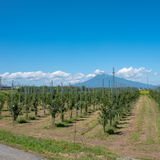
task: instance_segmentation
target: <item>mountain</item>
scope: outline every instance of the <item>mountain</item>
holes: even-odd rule
[[[83,86],[83,85],[87,87],[102,87],[102,79],[104,79],[104,85],[105,87],[109,87],[109,79],[110,81],[110,85],[112,80],[113,82],[113,76],[105,74],[101,74],[103,75],[98,75],[91,79],[87,81],[83,82],[78,85],[82,86]],[[117,87],[119,83],[119,86],[122,86],[122,84],[126,86],[125,87],[129,86],[130,87],[134,87],[141,88],[139,87],[143,88],[147,88],[147,84],[142,83],[129,80],[123,79],[124,78],[115,77],[115,86],[117,82]],[[148,85],[148,88],[152,88],[153,87],[152,85]]]

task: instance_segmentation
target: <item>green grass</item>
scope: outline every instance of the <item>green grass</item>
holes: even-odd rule
[[[135,157],[141,160],[152,160],[150,158],[142,157]]]
[[[10,111],[7,109],[2,109],[2,111]]]
[[[144,116],[146,109],[146,107],[144,103],[142,106],[142,110],[141,108],[140,113],[137,123],[137,127],[135,133],[133,133],[133,135],[129,138],[134,140],[137,141],[139,140],[140,133],[139,133],[141,130],[141,126],[144,120]]]
[[[45,157],[51,159],[66,159],[66,157],[61,155],[66,153],[69,155],[81,155],[79,158],[80,159],[99,159],[98,156],[102,156],[106,159],[111,160],[116,160],[117,156],[117,155],[111,152],[105,147],[97,146],[98,147],[88,146],[83,144],[82,146],[77,144],[74,145],[74,143],[62,141],[58,141],[53,139],[48,139],[36,138],[29,136],[21,135],[23,136],[18,136],[9,131],[1,130],[0,131],[0,142],[4,144],[9,144],[7,145],[13,146],[17,148],[22,149],[26,151],[41,153],[39,154],[43,157]],[[73,157],[68,156],[67,159],[75,159],[77,158]],[[83,152],[82,156],[81,154]]]
[[[83,135],[89,131],[91,130],[98,125],[99,122],[97,121],[95,122],[88,127],[89,128],[84,129],[81,133],[81,135]]]
[[[160,121],[160,116],[159,111],[160,113],[160,108],[158,104],[157,104],[153,98],[151,98],[151,102],[153,103],[155,112],[156,113],[155,120],[156,118],[156,123],[158,131],[157,136],[158,143],[160,146],[160,126],[159,119]]]
[[[83,126],[87,125],[93,121],[97,119],[97,117],[93,117],[93,118],[87,121],[81,125],[79,126]]]
[[[137,133],[135,133],[129,138],[134,140],[137,141],[139,140],[139,134]]]
[[[142,90],[141,92],[140,90],[140,95],[149,95],[149,90]]]
[[[12,117],[12,115],[4,115],[4,117]]]

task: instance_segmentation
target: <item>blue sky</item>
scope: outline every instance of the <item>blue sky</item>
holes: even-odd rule
[[[10,82],[4,81],[3,83],[10,84],[11,78],[16,82],[34,84],[48,84],[52,79],[57,85],[62,81],[65,83],[78,83],[93,77],[98,74],[106,72],[110,74],[114,65],[117,76],[128,79],[141,82],[146,83],[146,76],[149,76],[149,84],[159,85],[160,79],[159,63],[160,55],[160,23],[159,19],[160,13],[160,1],[156,0],[136,0],[132,1],[124,0],[76,0],[50,0],[46,1],[38,0],[0,0],[0,76]]]

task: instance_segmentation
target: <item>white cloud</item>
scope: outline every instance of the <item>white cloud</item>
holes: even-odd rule
[[[75,79],[81,79],[85,77],[85,75],[81,73],[77,73],[72,77]]]
[[[145,71],[147,72],[152,72],[152,69],[148,70]]]
[[[81,73],[77,73],[74,75],[70,74],[72,73],[68,73],[58,70],[60,71],[56,71],[51,73],[45,73],[41,71],[33,72],[21,72],[11,73],[11,74],[8,72],[5,73],[0,75],[1,77],[7,81],[15,80],[16,81],[22,80],[23,82],[23,80],[30,81],[42,81],[49,82],[53,80],[55,82],[53,83],[60,84],[62,82],[66,83],[64,84],[71,83],[79,83],[84,81],[85,75]]]
[[[117,76],[121,78],[123,78],[134,81],[141,81],[141,77],[142,78],[146,76],[145,73],[146,72],[151,72],[152,70],[153,69],[147,70],[143,67],[140,67],[139,69],[131,67],[129,68],[124,68],[120,70],[116,73],[116,77]]]
[[[154,76],[158,75],[160,73],[154,73]]]
[[[88,74],[86,77],[87,79],[95,77],[95,74]]]
[[[100,74],[106,73],[110,75],[112,75],[112,73],[108,72],[108,73],[98,69],[91,73],[90,73],[86,75],[82,73],[77,73],[73,75],[71,73],[67,73],[59,70],[54,72],[49,73],[45,73],[41,71],[31,72],[21,72],[11,73],[11,74],[8,72],[5,73],[0,75],[1,77],[7,81],[12,81],[10,80],[18,81],[22,81],[32,82],[36,81],[37,82],[49,82],[53,80],[54,84],[56,85],[61,83],[62,82],[67,85],[70,83],[73,84],[78,83],[76,84],[83,82]],[[116,76],[130,80],[135,81],[141,81],[141,77],[142,78],[148,75],[145,74],[149,74],[152,70],[147,70],[143,67],[140,67],[139,69],[131,67],[129,68],[123,68],[116,72]],[[154,73],[154,75],[157,75],[159,73]]]
[[[105,73],[103,72],[105,71],[100,71],[98,68],[94,73],[96,75]]]
[[[95,77],[96,75],[103,74],[105,72],[103,71],[102,71],[98,69],[96,71],[87,75],[86,78],[89,79]]]

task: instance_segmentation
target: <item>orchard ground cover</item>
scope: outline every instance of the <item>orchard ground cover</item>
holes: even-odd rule
[[[0,142],[13,145],[17,142],[16,146],[25,150],[30,151],[37,152],[43,156],[50,158],[60,159],[64,158],[73,159],[77,158],[82,159],[88,159],[91,155],[91,159],[116,159],[117,156],[128,157],[140,159],[159,159],[160,155],[160,137],[159,139],[160,131],[160,112],[157,103],[149,96],[140,96],[137,102],[133,104],[132,108],[130,112],[124,114],[118,124],[113,127],[114,132],[113,134],[103,133],[101,125],[97,123],[98,113],[97,109],[89,114],[84,114],[76,119],[73,119],[70,123],[66,123],[64,127],[51,127],[51,117],[49,113],[43,114],[43,110],[41,110],[42,107],[38,106],[38,117],[34,120],[28,120],[28,123],[24,123],[20,124],[16,122],[13,125],[12,121],[12,117],[9,116],[9,111],[7,111],[6,105],[2,112],[2,117],[0,120]],[[31,136],[32,141],[43,148],[42,145],[50,145],[44,140],[50,140],[58,146],[59,150],[52,152],[47,147],[42,150],[35,150],[34,146],[29,146],[29,149],[25,146],[30,145],[23,142],[24,141],[19,142],[13,139],[19,139],[18,137],[27,141],[28,136]],[[56,123],[60,123],[60,115],[56,115]],[[33,117],[35,112],[29,111],[28,116]],[[16,137],[12,139],[7,140],[7,136],[11,138],[13,133]],[[19,119],[25,117],[25,112],[24,114],[22,110],[23,115],[19,115]],[[66,113],[64,119],[68,119],[70,114]],[[73,148],[74,142],[74,136],[77,147],[78,148]],[[66,152],[63,152],[64,148],[64,143],[66,146]],[[107,130],[111,129],[109,125],[105,128]],[[67,144],[71,146],[68,150]],[[74,116],[76,114],[74,109],[73,114]],[[42,140],[36,141],[39,137]],[[76,129],[75,126],[75,121],[76,123]],[[5,134],[4,130],[7,131]],[[94,145],[95,151],[93,148]]]
[[[149,95],[149,90],[141,90],[140,93],[140,95]]]

